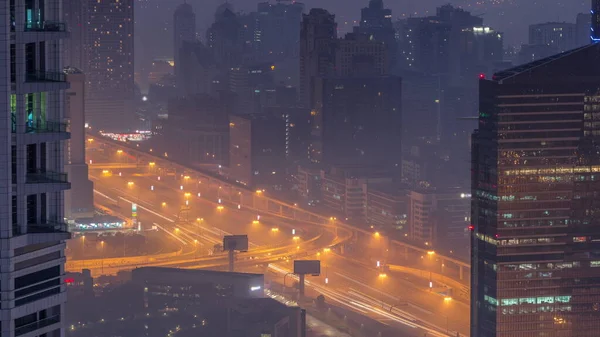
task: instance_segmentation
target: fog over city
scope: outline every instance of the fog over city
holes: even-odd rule
[[[600,0],[261,0],[0,0],[0,259],[0,337],[599,337],[600,329]]]

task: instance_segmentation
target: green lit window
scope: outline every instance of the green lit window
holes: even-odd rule
[[[571,298],[571,296],[556,296],[555,299],[556,302],[561,303],[569,303]]]
[[[528,298],[520,298],[519,300],[519,304],[536,304],[536,299],[531,297],[526,297]]]
[[[495,306],[499,305],[498,304],[498,302],[496,298],[486,295],[484,295],[484,297],[485,301]]]
[[[509,299],[501,299],[501,305],[503,306],[507,306],[518,305],[518,299],[516,298],[513,298]]]
[[[554,297],[550,297],[546,296],[547,297],[538,297],[537,299],[537,303],[540,304],[549,304],[554,303]]]

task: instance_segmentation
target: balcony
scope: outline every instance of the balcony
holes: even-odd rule
[[[15,328],[15,336],[19,336],[28,333],[45,327],[51,325],[56,324],[61,322],[61,318],[60,314],[43,319],[39,320],[35,322],[21,326]]]
[[[29,22],[25,24],[24,32],[66,32],[66,24],[61,22],[53,21],[45,21],[41,22]]]
[[[26,73],[26,82],[57,82],[59,83],[66,82],[66,75],[62,72],[37,71],[35,71]]]
[[[45,224],[29,224],[27,227],[27,232],[32,234],[49,233],[68,233],[68,225],[65,223],[51,221]]]
[[[36,121],[31,121],[27,123],[26,128],[28,133],[66,133],[68,124],[63,122],[49,121],[45,121],[40,120]]]
[[[34,184],[55,183],[68,183],[68,177],[66,173],[56,172],[42,170],[37,170],[37,172],[27,173],[26,178],[26,184]]]
[[[68,226],[66,223],[57,221],[50,221],[44,224],[28,224],[27,226],[28,244],[37,244],[50,241],[58,241],[67,240],[71,238],[71,234],[68,230]]]

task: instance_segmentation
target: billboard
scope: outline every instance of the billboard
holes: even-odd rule
[[[295,260],[294,263],[294,274],[310,274],[314,276],[319,276],[320,274],[320,261],[318,260]]]
[[[226,251],[232,250],[237,251],[244,252],[248,251],[248,239],[247,235],[230,235],[228,236],[224,236],[223,241],[223,250]]]

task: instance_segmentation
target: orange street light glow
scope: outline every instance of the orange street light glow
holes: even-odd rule
[[[191,193],[187,192],[185,193],[184,194],[184,195],[186,198],[191,196]]]
[[[133,186],[134,184],[134,182],[130,181],[126,184],[128,184],[128,186]]]
[[[323,251],[325,252],[329,252],[332,250],[329,248],[324,248]]]
[[[379,232],[375,232],[374,235],[376,237],[380,237],[380,233]]]
[[[217,210],[221,211],[222,210],[225,208],[222,206],[217,206]]]
[[[278,232],[279,230],[280,229],[275,227],[270,230],[273,232]]]
[[[117,150],[117,154],[122,154],[123,152],[123,150]]]
[[[251,223],[255,224],[259,224],[259,221],[257,220],[253,220],[253,222]]]
[[[381,278],[386,278],[387,276],[388,275],[384,273],[380,273],[379,276]]]
[[[435,254],[435,251],[428,251],[427,254],[431,256]]]

